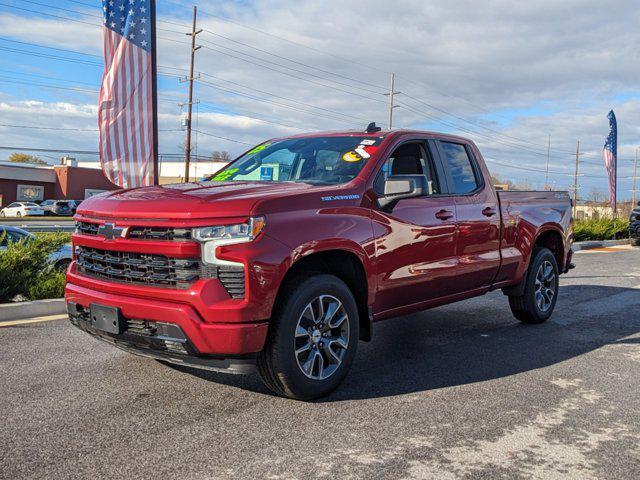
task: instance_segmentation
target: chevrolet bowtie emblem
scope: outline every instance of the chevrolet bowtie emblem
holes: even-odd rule
[[[100,225],[98,229],[98,234],[104,236],[108,240],[113,240],[118,237],[125,237],[126,233],[126,227],[117,227],[112,223],[105,223],[104,225]]]

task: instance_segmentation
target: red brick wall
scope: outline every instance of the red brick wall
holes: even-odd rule
[[[118,188],[105,177],[102,170],[89,168],[62,166],[57,166],[54,168],[57,179],[54,194],[55,199],[77,199],[81,200],[85,198],[85,189],[110,190],[114,190]]]
[[[2,203],[0,207],[4,207],[17,200],[17,185],[27,185],[44,186],[44,199],[53,198],[55,189],[55,185],[52,183],[27,180],[16,180],[0,178],[0,194],[2,197]]]

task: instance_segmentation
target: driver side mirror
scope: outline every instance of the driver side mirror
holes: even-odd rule
[[[384,209],[394,205],[398,200],[423,196],[427,193],[426,177],[423,175],[395,175],[386,178],[384,185],[384,193],[378,200],[380,207]]]

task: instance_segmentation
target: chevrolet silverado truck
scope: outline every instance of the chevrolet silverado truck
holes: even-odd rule
[[[308,134],[271,140],[256,146],[207,179],[194,182],[107,192],[83,201],[75,216],[74,259],[67,272],[66,299],[70,321],[81,330],[124,350],[168,363],[243,374],[257,369],[268,389],[290,398],[308,400],[328,394],[342,382],[352,365],[359,340],[370,341],[377,321],[478,296],[501,288],[517,320],[534,325],[550,318],[558,297],[559,275],[571,268],[572,221],[570,200],[567,192],[537,192],[495,191],[478,147],[463,137],[419,131],[383,131],[372,123],[366,130]]]

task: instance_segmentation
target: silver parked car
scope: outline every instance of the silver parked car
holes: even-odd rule
[[[0,251],[4,251],[9,243],[23,241],[31,241],[36,237],[32,234],[19,228],[4,225],[0,225]],[[56,251],[50,254],[49,259],[50,264],[56,269],[64,272],[71,262],[72,260],[72,251],[71,244],[65,244]]]

